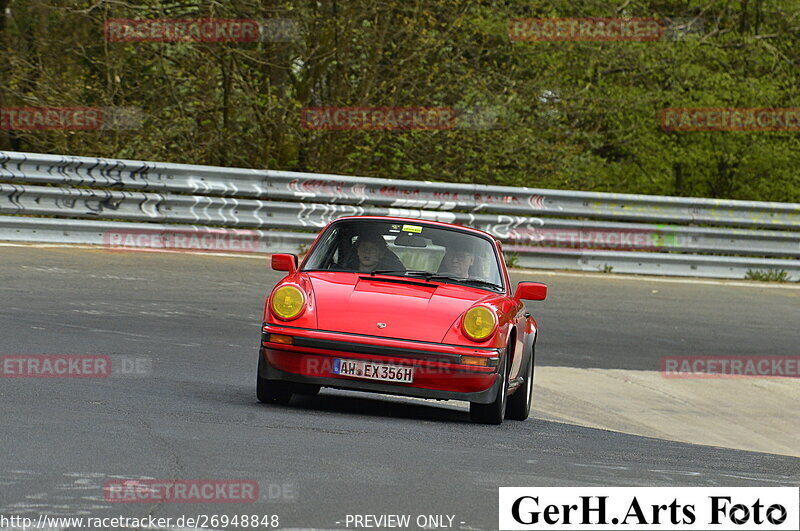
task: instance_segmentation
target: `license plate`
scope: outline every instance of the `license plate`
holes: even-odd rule
[[[365,379],[394,382],[399,383],[413,383],[413,367],[408,367],[342,359],[334,359],[333,372],[339,375]]]

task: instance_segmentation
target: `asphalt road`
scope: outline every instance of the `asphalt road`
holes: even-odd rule
[[[615,278],[615,276],[550,276],[540,273],[525,273],[514,280],[539,280],[550,286],[547,302],[527,304],[543,328],[537,353],[537,363],[544,365],[587,368],[659,370],[661,357],[698,355],[709,356],[797,356],[800,352],[800,283],[787,287],[742,287],[732,283],[686,283],[680,280]]]
[[[0,247],[0,354],[101,354],[141,365],[140,373],[90,379],[0,379],[0,444],[5,458],[0,463],[0,514],[102,516],[127,515],[278,514],[281,527],[343,528],[346,514],[452,515],[455,529],[496,529],[498,486],[772,486],[800,484],[800,459],[679,443],[581,427],[537,417],[523,423],[507,421],[500,427],[472,425],[461,405],[324,390],[317,398],[297,398],[289,406],[266,406],[255,402],[254,383],[260,316],[264,297],[279,276],[262,260],[176,254],[123,253],[94,250]],[[660,356],[679,354],[795,354],[800,291],[556,276],[545,278],[551,289],[548,301],[529,305],[543,330],[536,361],[542,365],[657,370]],[[102,485],[109,479],[238,479],[258,481],[261,499],[251,504],[110,503],[103,498]]]

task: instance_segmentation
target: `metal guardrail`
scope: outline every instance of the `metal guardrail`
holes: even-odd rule
[[[0,152],[0,178],[13,182],[106,188],[135,191],[294,201],[330,204],[366,205],[443,211],[494,212],[499,214],[530,215],[685,224],[698,224],[785,229],[800,229],[800,204],[778,203],[583,192],[432,182],[408,181],[307,173],[200,166],[177,164],[9,152]]]
[[[233,229],[246,228],[252,252],[294,251],[312,241],[314,232],[331,220],[346,215],[391,215],[445,221],[483,228],[503,241],[508,253],[518,254],[521,266],[671,275],[742,278],[747,270],[781,269],[792,279],[800,279],[800,233],[785,229],[800,228],[800,204],[792,204],[613,194],[378,179],[355,177],[20,153],[0,152],[0,215],[0,240],[67,242],[109,245],[108,235],[134,231],[149,231],[163,234],[192,233],[236,234]],[[692,226],[688,223],[722,227]]]
[[[663,251],[800,257],[800,234],[792,232],[745,229],[730,229],[572,220],[412,209],[402,209],[371,206],[281,202],[244,199],[56,187],[0,184],[0,214],[41,215],[91,219],[108,218],[136,221],[147,220],[155,222],[200,224],[208,226],[257,228],[262,229],[309,229],[320,228],[333,219],[346,215],[396,215],[415,218],[432,219],[477,227],[518,246],[562,245],[572,241],[589,245],[598,238],[607,239],[612,235],[632,241],[628,248]],[[618,247],[627,248],[623,241]]]

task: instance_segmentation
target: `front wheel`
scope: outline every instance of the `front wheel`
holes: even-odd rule
[[[256,391],[258,400],[263,403],[269,403],[286,404],[291,400],[292,393],[286,383],[280,381],[272,380],[262,377],[262,370],[264,362],[263,355],[260,351],[259,356]]]
[[[504,360],[498,372],[498,376],[501,380],[497,395],[494,401],[488,404],[470,402],[470,415],[471,421],[477,423],[498,425],[502,423],[505,414],[508,386],[508,380],[507,361],[508,353],[506,353]]]
[[[509,397],[505,417],[512,420],[525,421],[529,416],[532,401],[534,357],[532,352],[527,364],[527,369],[524,376],[524,387],[518,389]]]

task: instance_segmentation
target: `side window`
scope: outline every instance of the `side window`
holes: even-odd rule
[[[328,268],[333,269],[341,263],[341,254],[338,246],[336,246],[332,255],[328,261]]]
[[[339,260],[339,251],[337,243],[341,238],[340,229],[337,227],[330,230],[317,245],[314,249],[308,261],[304,267],[305,270],[322,269],[336,268]]]
[[[330,269],[341,270],[353,270],[357,261],[355,247],[353,241],[353,237],[349,232],[343,231],[337,241],[336,249],[334,255],[331,260]]]

